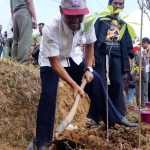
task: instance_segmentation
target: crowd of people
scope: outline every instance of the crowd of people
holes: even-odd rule
[[[139,79],[140,45],[134,45],[127,27],[121,39],[119,39],[120,28],[126,23],[124,21],[119,19],[119,13],[108,15],[106,20],[99,18],[85,31],[84,28],[85,25],[84,16],[90,13],[86,4],[86,0],[61,0],[60,9],[60,13],[53,16],[45,23],[41,23],[37,24],[37,19],[35,10],[33,0],[10,0],[11,17],[8,23],[7,31],[2,36],[2,25],[0,25],[0,53],[1,57],[8,58],[12,61],[14,60],[23,65],[27,65],[29,62],[40,67],[40,73],[42,89],[37,111],[36,132],[36,137],[28,146],[27,150],[42,150],[49,149],[53,136],[56,102],[57,90],[59,78],[61,78],[73,88],[74,98],[76,97],[77,93],[83,97],[86,91],[91,101],[90,108],[87,117],[91,120],[85,124],[92,126],[99,125],[99,123],[102,119],[106,125],[108,121],[109,127],[116,125],[116,123],[128,127],[137,127],[138,123],[131,123],[126,120],[125,117],[128,112],[127,109],[127,104],[132,105],[134,97],[136,97],[136,102],[139,106],[138,100],[139,98]],[[145,107],[149,99],[150,101],[150,85],[149,72],[150,42],[149,38],[146,37],[142,39],[142,44],[143,50],[141,71],[142,77],[141,83],[142,87],[141,98],[141,107]],[[125,0],[109,0],[107,5],[111,5],[115,10],[124,8]],[[87,82],[87,84],[83,92],[80,86],[81,83],[85,78]],[[37,28],[38,25],[39,33],[40,34],[32,36],[32,30]],[[107,120],[106,111],[106,101],[108,101],[108,118]],[[117,25],[111,20],[117,20]]]
[[[134,46],[133,48],[134,54],[135,57],[132,60],[132,62],[131,71],[123,76],[124,86],[124,90],[126,98],[126,100],[127,104],[132,105],[140,105],[141,108],[145,108],[146,107],[146,103],[149,102],[150,98],[150,93],[149,88],[150,88],[149,84],[150,80],[149,71],[149,46],[150,42],[149,38],[145,37],[142,40],[142,49],[141,49],[140,48],[139,44]],[[140,51],[141,50],[142,50],[141,61],[141,98],[139,96],[139,82],[140,58]],[[141,99],[141,101],[138,100]]]
[[[7,58],[13,61],[13,60],[18,62],[23,65],[27,65],[27,64],[31,63],[34,65],[38,65],[38,61],[39,45],[41,41],[42,37],[42,29],[45,23],[41,23],[37,24],[37,20],[33,1],[31,0],[23,1],[21,2],[17,0],[17,1],[10,0],[11,17],[10,18],[8,22],[7,29],[8,30],[3,33],[5,34],[2,34],[2,25],[0,25],[0,54],[1,58]],[[37,28],[37,26],[39,30],[39,34],[35,35],[32,36],[33,31],[32,30]]]

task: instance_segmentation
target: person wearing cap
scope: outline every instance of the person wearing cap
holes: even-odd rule
[[[145,69],[147,64],[148,64],[148,63],[145,57],[142,54],[142,65],[141,80],[141,106],[144,107],[145,107],[145,104],[147,100],[147,88],[146,90],[148,79],[148,74]],[[138,68],[137,67],[139,68],[140,58],[140,46],[136,45],[138,46],[134,46],[133,49],[135,57],[135,64],[134,68]],[[139,91],[139,73],[138,69],[134,69],[134,73],[136,84],[136,97],[137,103],[138,105]]]
[[[148,62],[148,63],[150,67],[150,39],[148,37],[144,37],[142,40],[142,45],[143,49],[144,53],[143,51],[144,54],[143,54],[146,58]],[[150,101],[150,71],[148,74],[148,80],[147,91],[148,95],[147,93],[148,97],[147,99]]]
[[[108,93],[114,105],[121,114],[123,116],[125,116],[123,99],[123,74],[129,73],[130,72],[131,64],[131,60],[134,56],[133,49],[132,41],[129,33],[127,28],[126,28],[122,38],[120,41],[118,38],[118,33],[117,31],[115,36],[114,33],[112,37],[108,36],[109,30],[110,30],[117,27],[116,26],[112,21],[112,20],[116,20],[118,21],[118,25],[117,26],[119,32],[120,28],[125,22],[119,19],[119,14],[114,14],[116,15],[110,15],[103,18],[108,18],[111,20],[99,20],[102,18],[98,18],[95,23],[95,31],[97,39],[98,40],[94,43],[94,47],[95,65],[94,70],[99,74],[101,75],[102,79],[102,80],[105,84],[105,88],[106,86],[106,58],[108,55],[109,61],[109,76],[110,84],[108,87]],[[109,5],[113,6],[114,10],[119,9],[123,9],[124,7],[124,0],[109,0],[108,5]],[[93,120],[100,120],[99,116],[96,111],[95,109],[95,105],[93,103],[90,108],[90,110],[87,116],[89,118]]]
[[[48,20],[43,29],[43,39],[40,47],[39,60],[42,90],[41,95],[38,106],[37,114],[36,131],[36,139],[31,142],[27,150],[33,145],[36,145],[37,150],[43,150],[47,149],[51,146],[49,142],[52,141],[53,137],[54,122],[55,116],[56,99],[58,83],[59,78],[63,79],[67,83],[68,83],[73,90],[74,98],[76,97],[77,93],[84,97],[84,92],[79,85],[84,79],[88,82],[84,90],[88,95],[91,100],[97,105],[95,107],[105,123],[107,122],[105,101],[106,99],[106,91],[100,76],[92,69],[93,61],[93,57],[94,53],[93,44],[96,40],[94,25],[91,25],[84,33],[84,15],[88,14],[89,11],[86,5],[86,0],[61,0],[60,13],[54,16]],[[130,123],[126,120],[124,120],[122,116],[114,106],[108,97],[109,117],[109,126],[112,126],[117,123],[126,126],[137,127],[138,124]],[[75,48],[80,44],[85,44],[85,60],[84,62],[81,53],[76,53]]]

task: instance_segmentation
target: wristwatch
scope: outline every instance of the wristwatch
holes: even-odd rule
[[[83,70],[86,71],[90,71],[92,73],[93,72],[93,68],[91,67],[87,67]]]

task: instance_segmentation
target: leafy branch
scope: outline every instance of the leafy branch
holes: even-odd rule
[[[101,17],[100,20],[104,22],[108,25],[110,26],[111,25],[106,22],[106,21],[111,20],[114,25],[119,27],[119,23],[118,21],[126,19],[129,15],[124,16],[126,17],[121,18],[120,17],[117,21],[114,16],[117,14],[118,14],[123,11],[121,10],[123,9],[120,9],[114,10],[113,6],[109,5],[107,7],[108,11],[104,11],[99,13],[97,12],[92,15],[89,15],[85,17],[85,21],[86,19],[87,21],[85,25],[84,30],[85,32],[93,23],[97,18]],[[127,28],[132,39],[135,39],[136,38],[136,34],[134,28],[130,25],[126,23],[124,23],[121,27],[120,25],[119,39],[121,40],[123,36],[126,29]],[[129,23],[138,25],[137,23],[133,22],[129,22]],[[108,16],[112,16],[113,19],[106,17]]]
[[[134,62],[133,64],[133,68],[132,73],[136,72],[139,73],[139,66],[137,66]]]

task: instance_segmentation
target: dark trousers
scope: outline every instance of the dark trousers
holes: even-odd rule
[[[40,70],[42,85],[42,90],[40,99],[37,112],[37,118],[36,135],[37,143],[35,143],[39,146],[42,145],[46,142],[47,142],[51,141],[53,136],[54,122],[55,115],[56,99],[57,92],[58,82],[59,77],[54,73],[51,67],[41,67]],[[106,91],[101,79],[101,77],[95,71],[93,72],[94,78],[90,83],[86,85],[85,90],[95,107],[96,110],[106,124],[107,119],[106,116]],[[65,68],[68,73],[73,79],[75,81],[79,84],[81,84],[81,80],[84,73],[85,64],[83,61],[79,66],[75,64],[73,60],[70,57],[70,61],[71,67],[69,67]],[[112,126],[120,121],[121,121],[122,117],[115,107],[114,106],[112,102],[109,97],[108,103],[109,107],[109,125]]]
[[[109,71],[110,85],[108,87],[108,94],[110,97],[113,103],[116,108],[120,113],[123,117],[125,114],[124,110],[123,97],[123,80],[122,73],[121,58],[120,56],[110,55],[109,67]],[[101,56],[101,62],[96,64],[94,68],[94,69],[101,77],[104,84],[106,90],[106,56],[107,55],[103,54]],[[99,115],[96,111],[95,106],[94,104],[91,104],[90,107],[89,112],[87,116],[89,118],[98,121],[101,119]],[[90,102],[92,103],[92,101]]]
[[[141,106],[144,106],[145,107],[147,99],[147,89],[146,91],[147,86],[147,82],[145,81],[141,81]],[[136,82],[136,89],[135,87],[136,91],[136,100],[139,107],[139,100],[138,102],[139,98],[139,84],[140,83]]]
[[[3,47],[1,45],[0,48],[0,57],[1,59],[2,50],[3,52]]]
[[[11,58],[11,51],[13,40],[13,38],[9,38],[8,40],[7,38],[8,48],[8,54]]]

